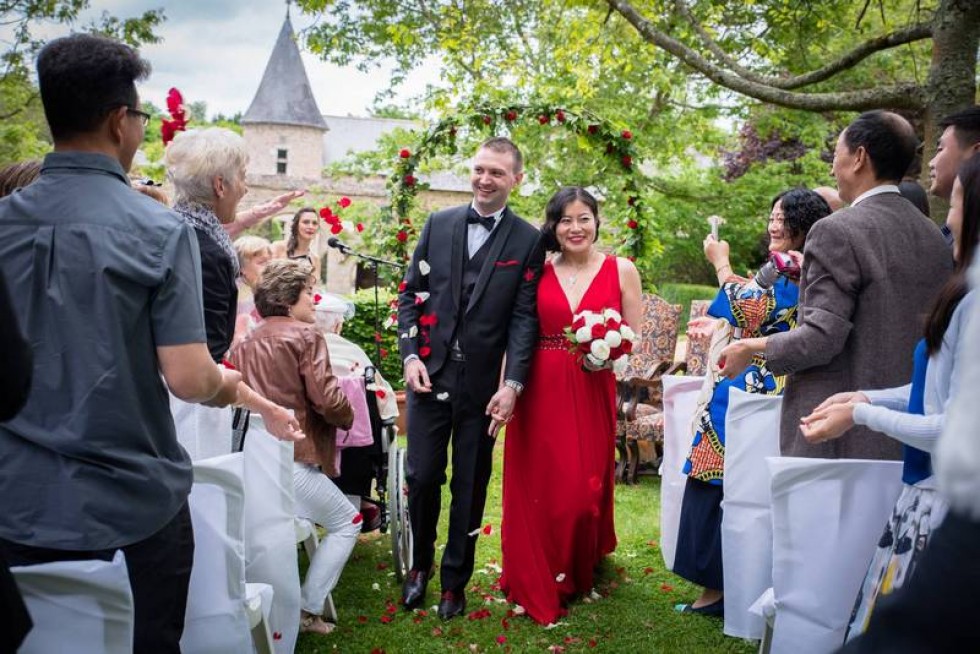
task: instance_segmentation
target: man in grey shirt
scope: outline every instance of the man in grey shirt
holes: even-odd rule
[[[217,367],[208,355],[203,320],[199,254],[193,230],[164,206],[131,189],[126,173],[143,138],[148,115],[141,110],[134,82],[146,77],[150,66],[130,48],[107,38],[76,34],[47,44],[38,58],[39,88],[56,149],[46,157],[38,181],[0,201],[0,269],[9,283],[15,313],[30,342],[34,358],[32,388],[22,413],[0,426],[0,550],[12,566],[73,559],[110,558],[116,549],[124,550],[135,602],[135,652],[178,652],[194,546],[186,498],[193,482],[190,461],[176,441],[165,383],[181,399],[219,406],[237,401],[239,373]]]

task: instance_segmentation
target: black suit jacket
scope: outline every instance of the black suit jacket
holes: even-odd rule
[[[524,384],[538,333],[536,295],[544,258],[538,230],[506,208],[496,229],[496,233],[466,309],[466,331],[461,346],[466,355],[466,381],[471,396],[479,402],[488,401],[499,386],[502,358],[507,353],[505,378]],[[398,299],[398,331],[401,356],[419,355],[431,376],[437,374],[445,363],[456,327],[466,252],[466,217],[469,204],[432,213],[426,222],[405,278],[405,287]],[[423,302],[417,302],[419,292],[430,294]]]

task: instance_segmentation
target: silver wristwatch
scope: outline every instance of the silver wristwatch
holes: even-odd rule
[[[504,380],[504,385],[511,388],[515,391],[517,395],[521,394],[525,386],[519,382],[512,380]]]

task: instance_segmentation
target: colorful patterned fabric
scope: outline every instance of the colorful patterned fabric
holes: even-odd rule
[[[709,366],[705,383],[707,392],[696,422],[697,426],[689,456],[683,468],[684,474],[707,483],[722,484],[725,438],[724,430],[730,389],[734,387],[750,393],[782,394],[786,377],[773,375],[768,369],[764,355],[757,355],[739,378],[733,381],[722,377],[714,364]],[[784,332],[796,326],[796,313],[798,302],[798,286],[781,276],[771,289],[762,289],[742,278],[733,277],[723,285],[708,311],[708,315],[725,320],[731,325],[731,340],[750,338]]]

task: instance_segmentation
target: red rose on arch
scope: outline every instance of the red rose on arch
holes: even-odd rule
[[[332,223],[330,230],[332,234],[338,234],[343,231],[343,226],[341,223],[337,222],[333,224]]]
[[[492,121],[492,120],[491,116],[485,114],[482,118],[483,123],[486,125],[490,125]]]
[[[627,130],[623,130],[621,134],[622,138],[626,140],[628,140],[632,139],[633,135],[631,131]]]
[[[544,125],[548,124],[550,122],[550,118],[547,114],[543,114],[538,117],[539,124]]]
[[[401,149],[399,153],[400,158],[405,159],[410,158],[411,156],[411,152],[407,149]]]
[[[399,242],[403,242],[407,241],[408,237],[408,235],[406,231],[400,230],[401,231],[397,232],[396,237]]]
[[[344,196],[339,199],[338,204],[341,208],[346,208],[350,206],[352,202],[348,197]]]
[[[636,220],[630,220],[628,221],[627,226],[629,229],[634,230],[638,228],[638,224]]]
[[[599,130],[599,125],[595,124],[590,124],[587,128],[588,133],[593,135],[597,133]]]
[[[632,160],[631,156],[627,155],[624,155],[621,160],[624,167],[629,168],[632,166]]]
[[[517,112],[513,110],[511,110],[507,112],[506,111],[505,118],[508,122],[512,122],[516,120],[517,118]]]
[[[565,113],[561,110],[558,110],[555,115],[555,116],[558,121],[558,122],[563,123],[566,121],[566,117]]]
[[[365,228],[364,224],[360,222],[358,222],[355,227],[358,232],[363,232]]]
[[[405,185],[410,187],[416,185],[417,179],[412,175],[408,173],[403,179]]]

